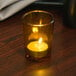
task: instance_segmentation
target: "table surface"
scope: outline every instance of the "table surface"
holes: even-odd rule
[[[26,12],[24,11],[22,11],[18,13],[10,18],[2,22],[0,22],[0,76],[76,76],[76,29],[73,29],[66,27],[64,23],[63,22],[63,13],[60,13],[62,12],[55,10],[57,11],[53,10],[55,11],[49,11],[52,12],[54,15],[55,21],[54,30],[54,34],[53,41],[52,45],[51,56],[50,58],[46,58],[43,62],[38,62],[28,61],[25,57],[25,51],[23,43],[24,43],[23,36],[23,26],[21,20],[22,15]]]

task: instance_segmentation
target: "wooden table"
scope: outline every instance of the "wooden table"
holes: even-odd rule
[[[72,29],[65,26],[64,26],[65,24],[63,22],[63,14],[59,11],[55,10],[53,11],[49,11],[52,12],[54,14],[55,22],[54,31],[54,35],[52,47],[51,54],[51,58],[46,58],[44,62],[37,62],[27,61],[27,59],[25,57],[25,51],[23,43],[24,43],[23,37],[22,33],[23,35],[23,28],[21,20],[22,15],[26,12],[24,11],[22,11],[18,13],[10,18],[2,22],[0,22],[0,76],[76,76],[76,29]]]

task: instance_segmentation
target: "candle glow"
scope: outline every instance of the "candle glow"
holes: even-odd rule
[[[25,48],[26,52],[26,55],[28,55],[28,58],[31,59],[36,59],[41,58],[42,60],[42,56],[44,58],[50,56],[48,55],[50,51],[49,49],[51,48],[50,44],[51,45],[52,36],[53,30],[53,24],[54,20],[53,19],[52,14],[49,13],[49,12],[38,10],[34,10],[36,11],[31,11],[27,13],[23,16],[23,22],[24,28],[23,26],[24,30],[23,28],[24,34],[25,46],[26,50]]]
[[[38,41],[33,41],[28,44],[27,48],[31,51],[39,52],[41,51],[45,51],[49,48],[48,47],[47,43],[43,42],[41,37]]]

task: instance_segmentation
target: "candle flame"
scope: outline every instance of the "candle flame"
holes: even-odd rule
[[[43,39],[41,37],[38,42],[41,43]]]
[[[38,28],[37,27],[33,27],[32,30],[34,33],[38,32]]]

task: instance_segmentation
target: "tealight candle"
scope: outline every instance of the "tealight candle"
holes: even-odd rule
[[[42,38],[41,38],[37,41],[33,41],[28,44],[27,47],[33,56],[39,58],[43,57],[47,54],[48,44],[47,43],[42,41]]]

